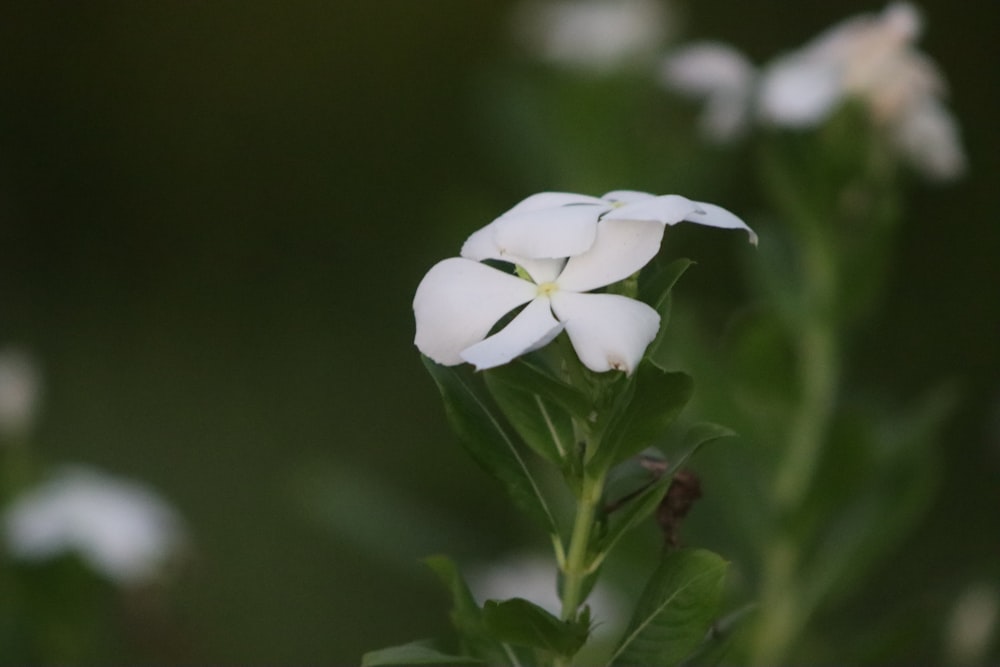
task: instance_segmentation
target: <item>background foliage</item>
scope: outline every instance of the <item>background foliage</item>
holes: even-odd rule
[[[445,549],[461,563],[482,563],[513,543],[537,546],[539,536],[515,517],[493,485],[459,450],[412,343],[411,297],[421,274],[476,229],[526,194],[551,188],[594,193],[625,186],[700,197],[738,211],[752,200],[748,161],[722,151],[696,151],[683,106],[665,94],[610,80],[581,86],[531,69],[509,37],[508,2],[389,2],[4,3],[0,23],[0,341],[29,347],[41,361],[47,387],[34,445],[46,460],[88,461],[148,481],[174,502],[189,522],[196,546],[165,607],[151,616],[125,604],[110,622],[124,639],[103,649],[110,658],[194,662],[354,662],[367,648],[442,632],[449,606],[418,559]],[[922,43],[948,74],[972,169],[955,186],[915,188],[908,200],[885,301],[857,351],[853,373],[906,400],[943,381],[955,382],[961,400],[935,449],[942,476],[930,511],[863,590],[852,593],[826,618],[822,650],[835,652],[871,618],[891,619],[894,661],[941,654],[947,614],[969,584],[1000,579],[995,511],[1000,501],[1000,300],[997,296],[1000,231],[993,208],[1000,158],[995,36],[1000,33],[1000,8],[932,0],[922,3],[929,29]],[[677,2],[689,38],[719,37],[737,44],[758,61],[798,44],[849,13],[879,8],[863,2],[803,2],[795,13],[776,0],[743,3]],[[740,298],[733,253],[699,252],[697,238],[679,237],[679,248],[700,260],[676,290],[718,318],[719,333]],[[707,463],[700,471],[707,500],[691,512],[691,534],[726,556],[725,532],[706,528],[717,484]],[[540,109],[511,106],[526,85],[551,96]],[[436,609],[416,611],[411,600],[435,599]],[[588,104],[560,104],[564,92]]]

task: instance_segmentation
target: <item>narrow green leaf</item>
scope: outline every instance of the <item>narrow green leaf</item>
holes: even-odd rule
[[[464,368],[442,366],[423,356],[423,363],[439,388],[449,421],[459,436],[460,441],[477,463],[500,482],[517,505],[545,526],[550,533],[557,533],[556,523],[540,488],[517,448],[502,426],[491,405],[474,387]]]
[[[575,437],[572,419],[566,410],[547,398],[543,393],[516,383],[510,382],[503,376],[488,371],[484,374],[487,386],[507,420],[522,438],[534,451],[547,460],[560,467],[564,465],[568,454],[572,452],[575,446]]]
[[[620,643],[612,657],[609,665],[677,665],[703,642],[719,610],[727,567],[727,563],[716,554],[703,550],[683,550],[667,553],[649,580]]]
[[[476,658],[468,656],[456,656],[443,653],[434,648],[430,641],[417,641],[406,644],[386,648],[365,653],[362,658],[361,667],[374,667],[384,665],[436,665],[459,664],[479,664],[483,662]]]
[[[585,624],[562,621],[543,609],[521,597],[503,601],[486,601],[483,610],[483,617],[486,625],[495,638],[506,643],[538,649],[558,655],[569,657],[575,654],[586,641],[589,630]]]
[[[635,389],[630,401],[612,416],[601,440],[600,446],[588,464],[595,471],[603,470],[640,452],[659,438],[676,418],[689,400],[693,392],[693,379],[683,372],[667,372],[647,359],[639,365],[632,380]]]

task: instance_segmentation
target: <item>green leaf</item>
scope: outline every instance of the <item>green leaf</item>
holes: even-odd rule
[[[484,372],[487,377],[515,386],[522,390],[538,394],[553,402],[573,416],[584,420],[593,409],[585,395],[577,389],[554,376],[536,364],[522,358],[512,363],[497,367]]]
[[[373,667],[381,665],[436,665],[482,663],[479,659],[468,656],[456,656],[443,653],[434,648],[430,641],[416,641],[410,643],[386,648],[365,653],[362,658],[361,667]]]
[[[500,420],[487,400],[477,392],[466,369],[442,366],[423,356],[423,363],[437,385],[443,400],[447,417],[468,452],[478,464],[500,482],[517,505],[545,526],[550,533],[557,533],[556,523],[539,486],[516,446],[502,426]]]
[[[610,665],[677,665],[702,644],[719,610],[727,567],[727,563],[716,554],[703,550],[682,550],[666,554],[647,584],[621,642],[613,654]]]
[[[507,654],[502,645],[494,638],[485,625],[482,612],[454,562],[446,556],[438,555],[426,558],[424,562],[440,579],[450,594],[452,605],[450,616],[453,626],[458,633],[462,650],[482,658],[491,664],[508,664]]]
[[[624,505],[616,516],[608,523],[609,527],[597,546],[598,560],[602,561],[618,541],[629,531],[651,515],[659,505],[663,498],[675,473],[704,445],[715,440],[736,435],[734,431],[718,424],[705,422],[696,424],[690,428],[684,438],[682,448],[683,454],[658,478],[654,478],[647,486]]]
[[[486,601],[483,610],[483,617],[486,625],[494,637],[503,642],[542,650],[558,655],[572,657],[586,641],[589,629],[585,623],[574,623],[563,621],[529,601],[519,598],[502,601]]]
[[[640,298],[652,307],[659,313],[661,318],[660,327],[656,337],[647,349],[646,355],[651,358],[655,358],[656,353],[665,338],[671,311],[672,301],[672,289],[680,278],[695,262],[686,258],[681,258],[674,261],[647,277],[640,282]]]
[[[583,416],[589,410],[587,401],[581,393],[522,360],[484,372],[487,386],[509,422],[528,445],[543,458],[561,467],[565,465],[568,455],[574,451],[576,440],[572,415]]]
[[[702,643],[695,651],[684,660],[683,665],[695,667],[708,667],[721,664],[734,644],[745,641],[748,627],[746,619],[752,615],[756,609],[756,604],[751,604],[730,613],[714,622],[710,630]]]
[[[603,435],[599,446],[588,465],[592,471],[601,471],[644,450],[660,437],[675,419],[689,400],[693,392],[693,379],[685,373],[664,371],[646,358],[639,366],[632,381],[634,389],[631,399],[612,416]]]

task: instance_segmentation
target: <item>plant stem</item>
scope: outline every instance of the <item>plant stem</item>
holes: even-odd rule
[[[588,562],[590,537],[595,520],[597,508],[602,497],[607,472],[603,471],[596,475],[585,474],[577,501],[576,514],[563,570],[561,619],[565,621],[571,621],[576,619],[579,608],[586,598],[584,591],[585,580],[592,572],[592,564]],[[559,667],[571,664],[571,656],[559,656],[554,664]]]

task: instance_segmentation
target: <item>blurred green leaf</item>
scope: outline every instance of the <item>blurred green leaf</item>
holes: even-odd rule
[[[423,356],[423,363],[439,388],[445,407],[446,415],[469,454],[489,473],[501,483],[517,505],[545,526],[550,533],[557,533],[556,523],[538,484],[514,443],[508,435],[487,399],[474,386],[466,368],[441,366]]]
[[[685,373],[664,371],[652,362],[645,358],[636,370],[631,383],[633,393],[630,400],[617,407],[604,433],[599,447],[588,463],[591,470],[598,471],[632,456],[642,451],[663,435],[666,429],[676,418],[691,397],[693,390],[693,379]]]
[[[446,556],[437,555],[425,559],[425,564],[434,571],[449,592],[452,602],[450,617],[453,625],[459,636],[460,645],[463,651],[482,658],[492,664],[508,664],[506,651],[493,637],[484,624],[482,612],[454,562]]]
[[[667,553],[651,577],[638,603],[634,614],[609,664],[614,665],[677,665],[703,642],[719,610],[725,577],[728,565],[720,556],[705,550],[682,550]]]
[[[554,654],[569,657],[575,654],[586,641],[589,630],[586,623],[576,623],[563,621],[529,601],[519,598],[502,601],[486,601],[483,610],[483,617],[486,626],[493,635],[502,642],[539,649]]]
[[[651,306],[659,313],[661,318],[660,327],[655,338],[648,348],[646,354],[653,358],[665,339],[672,307],[672,290],[674,286],[681,277],[695,262],[686,258],[681,258],[671,262],[640,281],[640,299]]]
[[[416,641],[405,644],[372,651],[364,654],[361,663],[361,667],[373,667],[381,665],[420,665],[453,664],[477,664],[483,661],[469,656],[456,656],[443,653],[434,648],[430,641]]]
[[[744,635],[750,625],[744,622],[754,611],[756,605],[749,605],[728,614],[714,623],[710,629],[702,644],[689,656],[681,663],[685,666],[707,667],[720,664],[736,641],[737,635]]]

